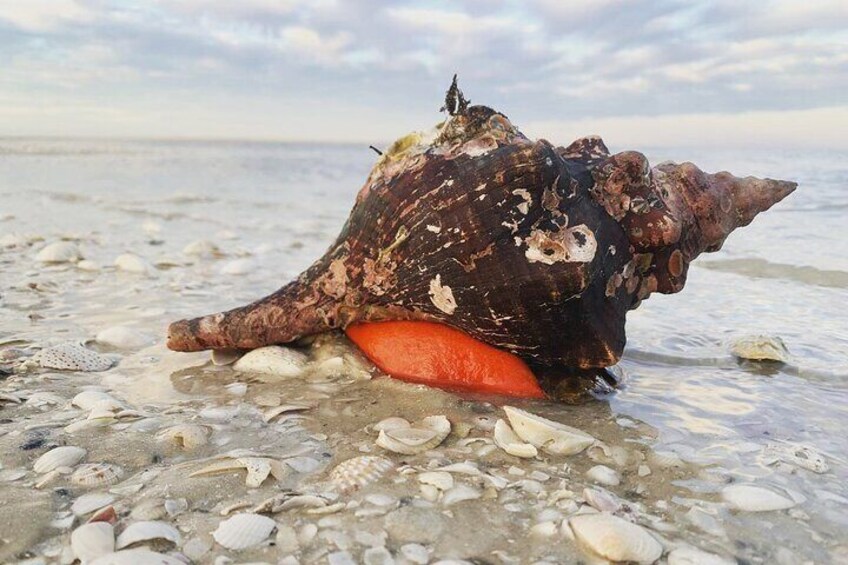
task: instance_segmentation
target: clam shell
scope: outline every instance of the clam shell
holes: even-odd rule
[[[738,510],[750,512],[761,512],[787,509],[797,505],[794,501],[771,490],[761,487],[749,485],[731,485],[726,487],[722,491],[722,498],[732,506]]]
[[[91,565],[185,565],[185,562],[172,556],[152,551],[145,548],[135,548],[120,551],[103,556],[91,562]]]
[[[115,546],[115,540],[113,526],[107,522],[94,522],[82,525],[73,531],[71,535],[71,548],[75,557],[84,565],[88,564],[100,557],[114,552]]]
[[[58,263],[75,262],[82,258],[81,254],[78,248],[74,243],[65,241],[60,241],[49,244],[39,251],[36,256],[36,260],[42,263]]]
[[[418,475],[419,482],[426,485],[430,485],[442,491],[447,491],[454,487],[454,481],[453,477],[450,473],[443,471],[431,471],[429,472],[423,472]]]
[[[71,482],[75,484],[88,487],[92,487],[115,484],[122,478],[124,473],[121,467],[108,463],[91,463],[82,465],[73,472],[70,478]]]
[[[413,425],[408,423],[406,427],[400,426],[380,429],[376,444],[383,448],[396,453],[411,455],[424,452],[437,446],[450,434],[451,428],[450,421],[444,415],[429,416]]]
[[[753,335],[739,338],[735,340],[731,346],[731,353],[738,358],[759,361],[775,361],[785,363],[791,362],[791,356],[785,344],[782,339],[776,336],[764,335]]]
[[[526,442],[549,453],[559,455],[571,455],[579,453],[595,442],[594,437],[578,429],[556,422],[538,416],[511,406],[504,406],[504,410],[511,425],[516,435]]]
[[[267,346],[250,351],[233,364],[233,369],[241,372],[268,375],[287,378],[296,377],[302,374],[308,362],[308,358],[305,354],[290,348],[278,346]]]
[[[494,441],[496,445],[507,453],[514,456],[524,458],[531,458],[536,456],[538,452],[536,447],[531,444],[522,442],[507,422],[502,419],[498,419],[494,428]]]
[[[71,511],[78,516],[83,516],[89,514],[107,506],[115,500],[115,496],[109,493],[101,492],[91,492],[83,495],[76,499],[71,506]]]
[[[38,473],[46,473],[54,470],[60,467],[73,467],[83,460],[87,453],[85,449],[74,446],[63,446],[52,449],[45,453],[36,460],[33,465],[33,470]]]
[[[77,343],[68,342],[43,349],[34,355],[32,360],[44,368],[63,370],[89,372],[98,372],[108,370],[115,363],[112,359],[88,349]]]
[[[112,396],[104,392],[91,390],[78,393],[71,401],[72,404],[84,410],[90,410],[103,407],[117,410],[123,408],[123,404]]]
[[[158,521],[141,521],[132,523],[122,532],[118,536],[116,544],[116,549],[122,549],[137,543],[163,539],[172,543],[176,546],[181,545],[181,535],[174,527],[164,522]]]
[[[345,494],[351,493],[377,481],[385,475],[395,467],[395,463],[385,457],[365,455],[351,458],[340,463],[329,473],[328,482],[339,492]]]
[[[269,537],[276,528],[276,522],[272,519],[258,514],[248,513],[242,513],[233,516],[219,523],[218,528],[211,534],[217,543],[230,550],[242,550],[259,544]]]
[[[206,240],[197,240],[186,245],[183,249],[183,253],[190,256],[208,258],[220,257],[222,254],[217,245],[210,241]]]
[[[616,486],[620,484],[621,479],[619,474],[615,470],[603,465],[596,465],[588,470],[586,473],[587,478],[597,483],[608,486]]]
[[[196,424],[179,424],[166,429],[158,434],[157,437],[160,441],[167,441],[185,450],[193,450],[206,444],[211,433],[211,429],[207,426]]]
[[[256,262],[250,259],[244,258],[242,259],[237,259],[229,262],[221,268],[220,273],[226,275],[244,275],[256,271],[257,267]]]
[[[144,259],[139,256],[132,253],[124,253],[117,257],[114,262],[114,266],[119,270],[126,272],[141,274],[147,274],[153,271],[154,268]]]
[[[120,349],[140,349],[153,343],[154,339],[150,336],[144,333],[125,326],[114,326],[100,331],[96,336],[95,340],[101,344]]]
[[[457,484],[457,485],[445,492],[443,496],[442,501],[445,506],[449,506],[464,501],[478,499],[482,497],[482,493],[477,489],[465,484]]]
[[[567,521],[579,544],[597,555],[614,562],[634,562],[644,564],[653,563],[659,559],[663,552],[662,545],[646,530],[642,527],[607,513],[575,515]]]

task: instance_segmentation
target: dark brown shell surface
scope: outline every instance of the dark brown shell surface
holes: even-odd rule
[[[652,292],[673,293],[683,288],[689,263],[701,252],[717,250],[729,233],[792,192],[795,183],[705,173],[691,164],[664,164],[652,169],[643,155],[632,151],[611,155],[598,137],[583,138],[564,148],[526,138],[503,115],[487,107],[453,103],[453,114],[430,134],[413,134],[400,139],[380,158],[359,193],[348,221],[329,251],[298,278],[266,298],[234,310],[171,324],[168,347],[181,351],[230,348],[247,349],[294,340],[362,321],[415,319],[442,322],[462,330],[480,340],[516,354],[537,367],[603,368],[617,362],[625,345],[625,315]]]

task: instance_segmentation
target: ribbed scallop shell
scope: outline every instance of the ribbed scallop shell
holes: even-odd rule
[[[88,349],[77,343],[68,342],[43,349],[34,355],[32,360],[38,363],[41,367],[62,370],[89,372],[98,372],[108,370],[114,363],[112,359]]]
[[[233,516],[219,523],[218,528],[211,534],[216,542],[227,549],[236,550],[242,550],[259,544],[269,537],[276,527],[276,522],[272,519],[258,514],[248,513],[242,513]]]
[[[92,463],[83,465],[76,469],[70,477],[72,483],[83,486],[90,487],[109,485],[115,484],[122,478],[124,473],[122,468],[116,465],[108,463]]]
[[[328,481],[337,491],[343,494],[351,493],[377,481],[395,468],[395,463],[385,457],[365,455],[351,458],[344,461],[337,465],[329,474]]]
[[[567,521],[579,544],[604,558],[614,562],[634,562],[642,564],[652,564],[660,558],[663,552],[663,547],[657,540],[642,527],[610,514],[603,513],[574,516]]]
[[[63,446],[52,449],[45,453],[36,460],[33,465],[33,470],[38,473],[46,473],[54,470],[60,467],[73,467],[83,460],[87,453],[85,449],[74,446]]]

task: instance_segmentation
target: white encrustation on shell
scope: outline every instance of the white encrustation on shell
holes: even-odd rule
[[[791,356],[785,344],[780,337],[768,335],[751,335],[735,339],[731,346],[731,352],[736,358],[760,361],[775,361],[785,363],[791,362]]]
[[[60,241],[49,244],[41,249],[36,256],[36,260],[42,263],[60,263],[75,262],[81,259],[82,256],[78,248],[74,243],[67,241]]]
[[[83,486],[92,487],[116,484],[123,476],[123,469],[115,464],[101,462],[81,465],[71,475],[70,479],[72,483]]]
[[[419,453],[432,449],[441,444],[450,433],[451,429],[450,421],[443,415],[427,416],[418,422],[411,424],[405,420],[395,421],[394,425],[381,427],[376,443],[380,447],[396,453],[411,455]]]
[[[179,546],[181,542],[181,536],[177,529],[167,523],[160,521],[139,521],[131,524],[118,535],[116,545],[116,549],[122,549],[140,542],[146,542],[163,539],[172,543],[176,546]]]
[[[71,548],[75,557],[84,565],[88,564],[100,557],[114,552],[115,548],[115,539],[113,526],[107,522],[92,522],[80,526],[71,533]]]
[[[33,464],[33,470],[38,473],[46,473],[54,470],[60,467],[73,467],[82,461],[88,452],[85,449],[74,446],[61,446],[52,449],[39,457]]]
[[[734,559],[726,558],[715,554],[709,553],[693,547],[683,546],[675,549],[668,554],[667,561],[667,565],[736,565],[737,561]]]
[[[538,453],[537,448],[532,444],[523,442],[505,420],[499,418],[495,424],[493,434],[495,445],[507,453],[514,456],[524,458],[534,458]]]
[[[306,367],[309,358],[301,352],[294,349],[275,345],[263,347],[252,350],[243,356],[234,363],[233,369],[241,372],[268,375],[287,378],[300,376]]]
[[[97,333],[95,339],[98,343],[119,349],[139,349],[147,346],[153,343],[154,339],[149,335],[137,330],[124,326],[115,326],[106,328]]]
[[[88,372],[98,372],[107,370],[112,367],[114,363],[113,359],[86,348],[78,343],[72,342],[67,342],[42,349],[32,357],[32,361],[38,363],[41,367],[62,370]]]
[[[750,512],[761,512],[787,509],[796,505],[795,501],[764,487],[749,485],[732,485],[725,487],[722,491],[722,498],[733,507],[738,510]]]
[[[211,428],[207,426],[198,424],[180,424],[169,427],[156,435],[159,440],[171,443],[184,450],[193,450],[206,444],[211,433]]]
[[[109,493],[103,492],[92,492],[83,495],[76,499],[71,506],[71,511],[77,516],[84,516],[107,506],[115,501],[115,496]]]
[[[589,469],[586,473],[587,478],[597,483],[608,486],[616,486],[620,484],[621,479],[619,474],[613,469],[604,465],[596,465]]]
[[[216,542],[227,549],[236,550],[242,550],[259,544],[269,537],[276,527],[276,522],[272,519],[255,513],[242,513],[233,516],[219,523],[218,528],[211,534]]]
[[[141,548],[126,549],[103,556],[91,562],[90,565],[185,565],[185,562],[169,555],[155,552],[143,547]]]
[[[634,562],[642,564],[652,564],[660,558],[663,552],[663,547],[649,532],[640,526],[608,513],[596,513],[576,515],[568,519],[568,524],[578,543],[591,552],[611,561],[618,562]]]
[[[364,455],[351,458],[340,463],[330,471],[328,478],[329,484],[340,493],[345,494],[351,493],[377,481],[396,467],[393,461],[381,456]]]
[[[570,455],[579,453],[595,442],[594,437],[578,429],[550,420],[511,406],[503,406],[504,410],[511,425],[516,435],[523,440],[546,452],[557,455]]]
[[[151,273],[155,268],[143,258],[133,253],[124,253],[117,257],[114,262],[114,266],[119,270],[126,272],[141,274],[146,274]]]

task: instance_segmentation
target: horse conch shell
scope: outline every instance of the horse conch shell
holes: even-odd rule
[[[445,99],[449,117],[429,133],[414,133],[400,139],[378,158],[337,240],[323,256],[296,279],[266,298],[233,310],[171,324],[167,346],[180,352],[207,349],[255,349],[368,321],[423,320],[452,325],[483,342],[518,355],[535,368],[595,368],[618,362],[625,344],[625,314],[653,292],[674,293],[683,289],[689,263],[702,252],[717,251],[732,230],[750,223],[755,216],[793,192],[796,183],[707,173],[690,163],[650,166],[644,155],[630,151],[611,155],[600,137],[585,137],[563,147],[526,138],[503,114],[484,106],[470,106],[454,82]]]

